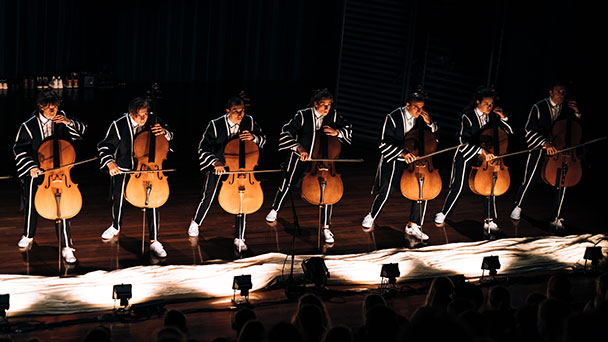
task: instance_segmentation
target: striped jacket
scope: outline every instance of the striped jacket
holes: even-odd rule
[[[481,153],[481,149],[479,138],[482,131],[487,128],[491,121],[482,126],[482,124],[474,109],[463,112],[461,117],[459,135],[459,141],[462,145],[459,147],[457,152],[462,154],[465,159],[467,159],[473,155]],[[506,118],[501,118],[499,121],[499,127],[504,129],[507,134],[511,134],[513,133],[512,129],[508,123]]]
[[[286,150],[292,150],[299,146],[301,146],[308,151],[309,155],[313,155],[313,144],[316,134],[314,107],[311,107],[297,111],[293,119],[283,126],[279,138],[279,151]],[[352,140],[352,125],[345,120],[338,112],[332,109],[323,119],[323,125],[328,125],[339,132],[339,139],[342,144],[351,144]]]
[[[201,171],[207,171],[212,169],[215,162],[218,161],[225,163],[223,153],[226,143],[230,140],[228,115],[223,115],[210,121],[207,126],[199,143],[198,148],[199,166]],[[246,114],[243,118],[239,126],[240,131],[248,130],[254,137],[254,141],[260,149],[265,145],[266,137],[260,127],[251,116]]]
[[[133,153],[133,148],[134,136],[129,113],[126,113],[118,119],[112,122],[108,129],[104,139],[98,143],[97,147],[100,160],[100,169],[105,169],[110,162],[116,162],[120,171],[130,171],[135,167],[135,163]],[[174,135],[167,125],[158,117],[158,123],[167,131],[166,138],[171,141]],[[144,126],[143,130],[149,129],[152,120],[151,119],[154,114],[150,112],[149,118]]]
[[[531,110],[524,128],[526,143],[529,149],[533,149],[541,147],[546,142],[551,140],[551,132],[554,122],[551,116],[551,105],[550,98],[545,98],[532,106]],[[561,105],[560,112],[557,117],[559,119],[565,115],[570,115],[571,111],[567,106],[565,110],[565,104]],[[581,114],[571,114],[578,118],[579,118]]]
[[[23,177],[29,175],[29,171],[35,167],[39,167],[37,152],[43,141],[43,129],[38,112],[20,125],[13,148],[18,177]],[[71,142],[81,140],[87,128],[86,124],[75,118],[71,118],[66,116],[64,111],[58,112],[71,120],[72,124],[66,125],[62,123],[54,124],[53,135],[60,139],[66,140]]]
[[[404,151],[404,139],[406,134],[409,130],[406,131],[406,125],[405,121],[406,111],[405,107],[399,107],[386,116],[382,129],[379,147],[382,161],[387,163],[399,158]],[[434,132],[438,129],[434,121],[429,127],[431,128],[432,132]]]

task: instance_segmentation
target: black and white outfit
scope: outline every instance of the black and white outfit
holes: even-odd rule
[[[261,150],[266,142],[266,137],[259,126],[250,115],[244,115],[239,125],[229,120],[229,116],[225,114],[209,122],[202,137],[198,147],[198,152],[200,171],[204,173],[204,183],[199,202],[196,208],[189,231],[190,236],[198,236],[198,228],[203,222],[216,195],[221,177],[215,174],[214,164],[218,161],[225,165],[224,150],[227,143],[232,139],[238,139],[238,135],[244,131],[249,131],[254,137],[253,142],[257,144]],[[235,238],[244,241],[244,237],[246,221],[246,214],[241,215],[235,215],[236,219],[235,230]]]
[[[56,138],[65,140],[71,142],[81,140],[86,130],[87,126],[76,118],[68,118],[71,124],[56,123],[42,115],[42,113],[37,113],[20,125],[13,148],[16,164],[18,177],[20,178],[22,189],[22,197],[24,201],[25,220],[24,227],[24,231],[22,240],[28,242],[25,246],[21,246],[21,240],[19,246],[24,247],[28,245],[31,240],[35,236],[38,216],[34,204],[35,195],[39,185],[43,182],[44,178],[42,175],[35,178],[31,177],[30,172],[31,169],[40,167],[38,161],[37,155],[40,145],[46,140]],[[62,248],[71,247],[72,245],[69,220],[64,219],[56,224],[56,232]],[[63,111],[57,114],[66,115]]]
[[[333,109],[325,116],[318,114],[314,107],[299,110],[291,120],[286,124],[282,128],[279,140],[279,151],[289,151],[286,161],[286,171],[283,173],[278,190],[275,196],[272,207],[275,217],[271,220],[269,220],[271,214],[267,215],[267,220],[272,221],[276,220],[276,215],[281,209],[285,203],[287,194],[290,190],[291,186],[300,182],[306,172],[309,170],[311,163],[300,161],[300,155],[297,151],[298,147],[304,148],[312,158],[314,147],[315,138],[317,134],[325,134],[323,131],[323,126],[328,126],[338,131],[338,138],[342,144],[346,144],[350,145],[352,140],[352,125],[345,120],[338,112]],[[333,205],[324,205],[322,209],[321,218],[321,223],[324,227],[329,228]]]
[[[527,147],[532,151],[528,154],[523,182],[519,188],[515,203],[515,210],[519,209],[516,216],[512,212],[512,218],[519,219],[519,213],[525,204],[527,198],[535,183],[541,182],[542,162],[546,155],[546,150],[542,148],[546,142],[550,142],[550,138],[551,130],[555,121],[565,115],[569,115],[570,111],[562,110],[564,103],[556,104],[550,98],[546,98],[533,105],[524,128]],[[561,187],[556,189],[552,208],[551,221],[554,221],[560,218],[566,187]],[[573,117],[580,118],[580,113],[574,113]]]
[[[489,120],[490,116],[481,112],[477,107],[462,114],[460,122],[459,141],[461,145],[456,151],[453,160],[449,189],[449,191],[441,211],[436,217],[435,221],[439,224],[437,216],[443,214],[445,218],[453,211],[466,183],[468,179],[468,171],[472,165],[476,163],[482,151],[479,140],[480,133],[490,124]],[[493,220],[497,218],[495,199],[492,195],[484,197],[484,217],[491,222]],[[506,117],[499,120],[499,127],[503,128],[507,134],[512,134],[512,128],[508,125]],[[443,218],[439,221],[443,222]]]
[[[126,113],[118,119],[112,122],[103,140],[98,143],[97,147],[100,160],[100,169],[107,172],[109,162],[115,162],[121,172],[132,171],[136,167],[134,157],[133,144],[137,134],[142,131],[150,129],[153,113],[149,113],[149,118],[144,126],[139,126],[131,117],[129,113]],[[116,229],[116,233],[121,230],[121,225],[125,200],[124,196],[127,179],[127,175],[122,173],[111,177],[111,184],[113,204],[112,207],[112,227]],[[152,242],[158,240],[158,208],[146,208],[146,217],[148,224],[149,238]],[[170,142],[173,138],[173,134],[161,118],[156,118],[157,122],[165,129],[165,138]]]
[[[403,155],[409,153],[404,146],[404,139],[406,134],[411,130],[419,125],[426,124],[434,133],[437,129],[437,125],[433,122],[427,125],[424,121],[421,116],[417,119],[410,114],[404,106],[396,109],[386,116],[383,126],[381,136],[379,147],[381,154],[372,191],[375,195],[370,213],[371,221],[375,220],[380,213],[390,196],[394,191],[399,189],[401,176],[406,165]],[[411,201],[410,217],[410,221],[420,226],[423,224],[427,201]]]

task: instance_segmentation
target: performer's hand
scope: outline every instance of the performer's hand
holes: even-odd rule
[[[254,139],[254,138],[253,134],[248,131],[244,130],[240,135],[239,133],[239,139],[245,141],[253,141]]]
[[[425,122],[425,123],[430,124],[431,124],[432,121],[430,116],[426,110],[422,109],[421,113],[420,114]]]
[[[411,153],[407,153],[403,152],[402,155],[405,160],[406,163],[409,164],[415,161],[416,160],[416,156],[415,155]]]
[[[122,173],[117,164],[115,163],[117,162],[111,162],[107,165],[109,172],[110,176],[114,176],[118,174]]]
[[[494,159],[495,157],[495,155],[494,154],[482,149],[482,153],[481,154],[485,161],[490,161]]]
[[[226,171],[225,167],[220,161],[216,161],[214,164],[214,173],[217,175],[221,175],[225,173]]]
[[[72,124],[70,123],[72,122],[63,115],[61,114],[57,114],[52,118],[53,122],[58,123],[62,123],[68,125]]]
[[[497,114],[500,118],[504,118],[506,117],[504,113],[503,114],[503,109],[500,107],[495,107],[493,110],[493,112]]]
[[[158,123],[154,125],[151,128],[152,131],[155,136],[161,135],[165,135],[166,133],[165,129],[159,124]]]
[[[547,155],[550,156],[555,155],[557,153],[557,149],[551,144],[547,142],[544,145],[544,147],[546,150]]]
[[[305,161],[309,159],[309,155],[307,151],[301,146],[298,146],[297,150],[300,155],[300,159],[301,161]]]
[[[30,176],[33,178],[37,178],[40,174],[41,176],[42,172],[39,168],[35,167],[31,169],[30,170]]]
[[[578,110],[577,102],[573,100],[569,100],[567,103],[568,107],[572,109],[575,113],[579,113],[579,108]]]
[[[325,125],[323,126],[323,130],[326,135],[333,136],[338,136],[338,134],[339,134],[337,130],[332,128],[332,127]]]

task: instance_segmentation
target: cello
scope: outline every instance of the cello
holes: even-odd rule
[[[247,140],[242,140],[237,137],[229,141],[224,148],[225,165],[230,171],[227,179],[223,183],[218,198],[221,207],[229,213],[238,215],[255,213],[261,206],[263,202],[263,193],[259,182],[255,179],[253,170],[258,163],[259,155],[259,148],[255,142]]]
[[[35,208],[39,215],[47,219],[59,221],[65,219],[69,219],[77,215],[82,207],[82,197],[77,184],[72,181],[70,175],[70,171],[76,158],[75,148],[68,141],[54,137],[42,143],[38,150],[38,160],[41,169],[45,170],[43,182],[38,187],[34,201]]]
[[[343,194],[343,183],[340,174],[336,171],[333,159],[338,159],[341,149],[341,144],[337,136],[328,136],[321,129],[315,137],[310,169],[302,179],[301,190],[302,198],[311,204],[316,205],[331,205],[339,202]]]
[[[442,187],[442,182],[438,171],[433,165],[431,158],[418,158],[413,162],[409,164],[403,172],[400,182],[400,188],[403,196],[411,200],[418,201],[423,201],[430,200],[439,195]],[[417,128],[409,131],[404,138],[404,149],[418,157],[423,157],[436,151],[437,147],[437,140],[429,127],[425,125],[423,117],[417,117]]]
[[[472,192],[476,194],[488,197],[500,196],[506,192],[510,185],[510,175],[508,169],[500,155],[506,153],[508,142],[508,137],[506,132],[498,126],[499,116],[494,113],[490,113],[490,124],[480,133],[479,140],[481,148],[498,157],[491,160],[481,160],[480,166],[472,166],[469,176],[469,186]],[[479,157],[483,158],[483,154]]]
[[[136,171],[131,174],[125,190],[125,199],[134,206],[141,208],[157,208],[161,206],[168,200],[169,194],[169,187],[167,177],[163,172],[162,164],[166,159],[169,148],[169,143],[163,135],[155,135],[152,131],[152,126],[158,123],[157,115],[153,113],[154,117],[153,124],[150,124],[148,129],[144,130],[137,135],[134,141],[133,146],[134,159],[136,159]]]
[[[551,134],[553,145],[559,152],[551,156],[546,156],[542,169],[541,176],[544,182],[557,188],[569,187],[577,184],[582,179],[582,171],[581,162],[576,153],[576,149],[570,148],[580,144],[582,131],[579,121],[573,118],[571,113],[566,113],[565,117],[557,120],[553,123]],[[568,103],[565,99],[564,105]]]

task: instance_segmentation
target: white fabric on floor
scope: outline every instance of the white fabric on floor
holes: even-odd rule
[[[248,274],[252,277],[253,291],[264,288],[274,279],[281,276],[286,255],[281,253],[270,253],[230,262],[213,261],[203,265],[141,266],[113,271],[96,271],[83,275],[69,278],[17,275],[0,275],[0,294],[10,293],[10,316],[36,314],[61,314],[112,309],[114,305],[112,298],[112,285],[124,283],[133,285],[133,297],[130,304],[156,299],[225,297],[233,295],[232,284],[234,276]],[[511,274],[535,271],[546,271],[581,267],[585,261],[583,257],[586,247],[601,246],[605,255],[608,248],[608,235],[587,235],[560,237],[512,238],[489,241],[445,244],[414,249],[397,248],[358,254],[323,256],[330,273],[328,285],[363,284],[377,286],[380,282],[380,271],[382,264],[398,262],[401,274],[400,280],[412,280],[440,276],[462,274],[468,278],[480,276],[483,256],[498,255],[502,266],[498,274]],[[301,261],[315,255],[297,255],[294,264],[294,275],[302,276]],[[285,276],[289,274],[290,260],[288,260],[283,271]]]

